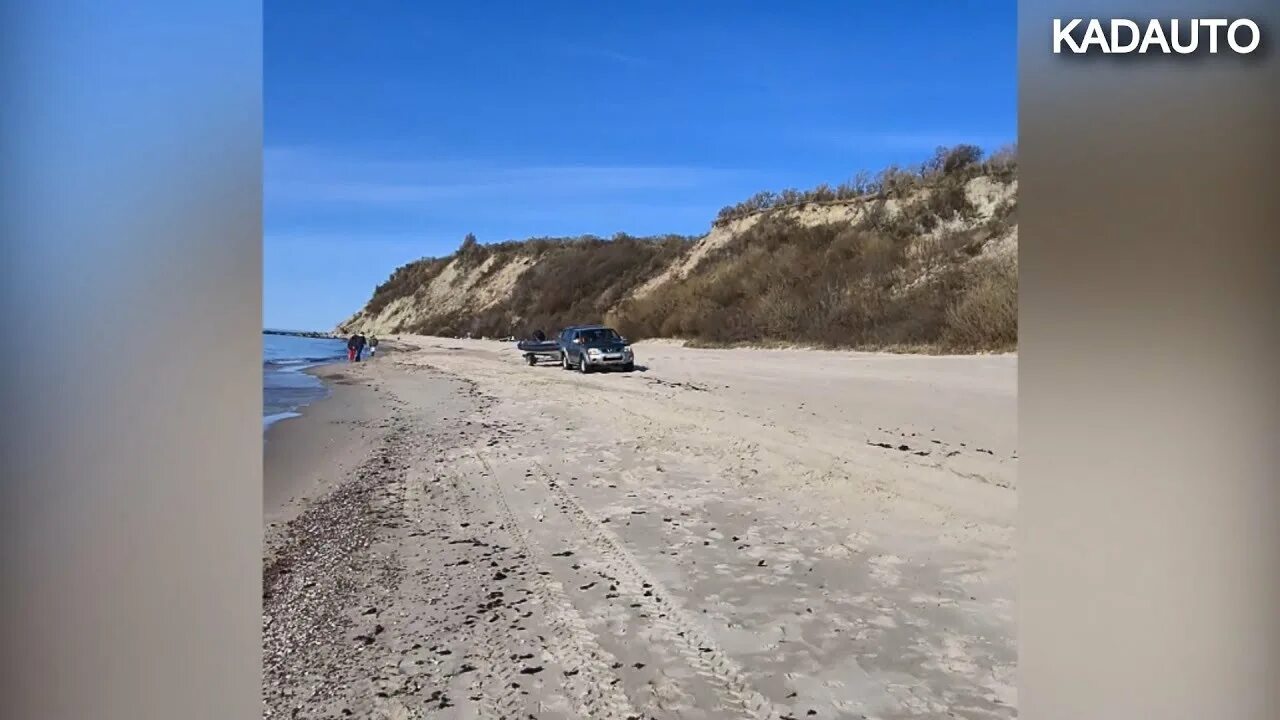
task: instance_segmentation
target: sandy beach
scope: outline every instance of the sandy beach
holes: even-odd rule
[[[1015,718],[1014,520],[1016,509],[1016,356],[937,357],[795,350],[691,349],[663,343],[638,344],[638,372],[582,375],[551,365],[530,366],[506,343],[405,336],[374,362],[319,368],[333,395],[267,431],[265,458],[264,697],[266,717],[455,718]]]

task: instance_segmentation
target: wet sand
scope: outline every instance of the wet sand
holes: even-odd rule
[[[402,337],[400,352],[372,363],[326,368],[335,395],[269,431],[266,450],[267,556],[264,561],[264,696],[270,717],[802,718],[1015,717],[1012,519],[1016,506],[1016,357],[943,358],[797,351],[694,350],[658,344],[637,346],[640,373],[581,375],[550,366],[529,367],[504,343]]]
[[[311,498],[328,491],[373,452],[382,436],[379,420],[386,415],[385,400],[363,379],[350,379],[344,365],[333,364],[308,371],[325,381],[330,393],[328,397],[303,409],[303,416],[276,421],[264,434],[264,517],[269,524],[287,521]]]

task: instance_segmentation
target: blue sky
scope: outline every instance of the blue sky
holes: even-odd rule
[[[991,149],[1016,139],[1016,4],[1012,2],[542,2],[375,2],[275,0],[264,4],[265,147],[264,152],[264,324],[269,327],[327,330],[359,308],[395,267],[420,257],[449,254],[470,231],[483,243],[535,236],[704,233],[718,210],[761,190],[842,182],[859,171],[924,160],[936,146],[968,141]]]

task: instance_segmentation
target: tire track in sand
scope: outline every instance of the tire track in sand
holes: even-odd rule
[[[471,685],[471,699],[477,703],[483,717],[493,720],[510,720],[524,715],[525,698],[518,683],[516,669],[507,644],[509,636],[496,630],[499,621],[513,606],[505,604],[488,610],[494,614],[488,619],[469,613],[455,632],[474,649],[483,671]],[[469,532],[472,541],[479,540],[491,548],[494,543],[479,539],[482,525],[476,522],[471,498],[454,478],[437,478],[435,482],[423,482],[422,487],[430,506],[418,515],[421,521],[430,522],[443,537],[451,536],[458,528],[475,528],[477,532]],[[454,563],[453,570],[464,575],[475,589],[482,590],[493,579],[489,573],[481,571],[482,563],[477,559],[464,557],[466,564]],[[445,517],[452,517],[452,528],[443,521]],[[434,489],[441,497],[431,497]],[[456,538],[449,543],[466,542]],[[490,533],[485,540],[494,539]]]
[[[532,461],[557,500],[556,506],[572,521],[579,533],[603,559],[606,570],[617,579],[618,592],[645,609],[654,626],[696,673],[711,683],[729,707],[742,718],[750,720],[781,720],[783,714],[764,696],[752,687],[741,670],[707,634],[700,624],[687,615],[671,598],[671,594],[623,547],[617,537],[592,516],[540,463]]]
[[[611,668],[616,660],[598,645],[593,633],[576,610],[558,582],[550,580],[540,572],[533,572],[533,583],[542,600],[546,620],[553,632],[547,639],[546,650],[573,675],[564,678],[565,690],[570,690],[580,717],[613,720],[637,720],[641,717],[625,694],[619,688],[618,678]],[[472,454],[482,467],[500,515],[500,524],[507,532],[528,561],[533,562],[544,556],[538,544],[521,528],[492,467],[476,448],[472,448]]]

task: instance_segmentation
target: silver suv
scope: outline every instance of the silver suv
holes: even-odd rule
[[[558,338],[561,354],[562,365],[566,370],[576,369],[583,373],[587,373],[597,369],[616,368],[627,372],[634,370],[634,357],[631,347],[614,329],[601,325],[570,326],[562,330]]]

